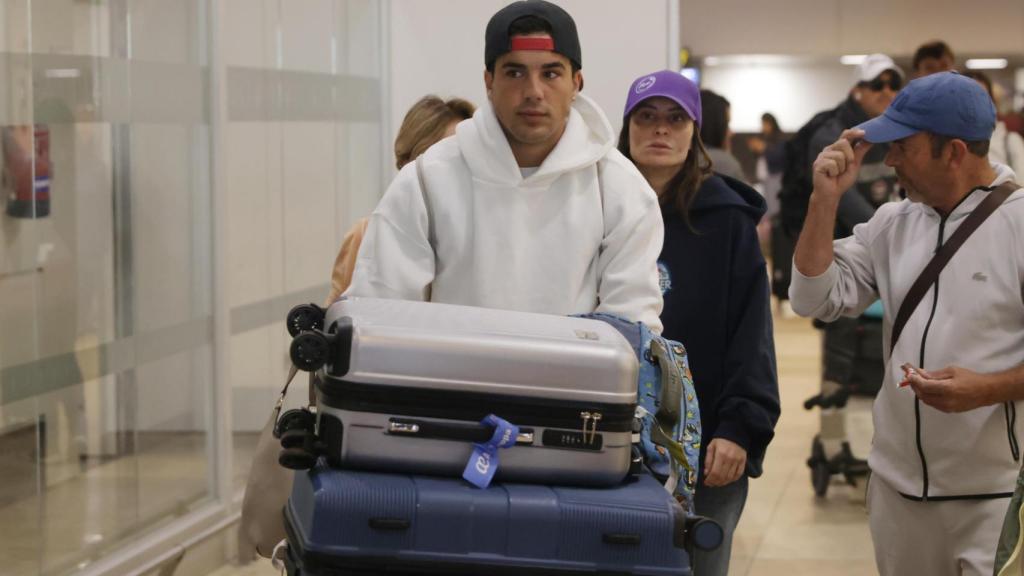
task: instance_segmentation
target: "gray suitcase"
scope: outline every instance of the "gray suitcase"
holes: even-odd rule
[[[421,302],[372,299],[350,299],[337,302],[328,310],[323,325],[332,338],[327,364],[316,373],[317,437],[325,444],[329,462],[340,467],[400,472],[461,476],[473,451],[473,442],[487,442],[495,429],[479,422],[491,413],[520,427],[516,445],[502,450],[495,480],[600,486],[617,485],[629,471],[636,396],[637,358],[626,340],[612,327],[597,320]]]

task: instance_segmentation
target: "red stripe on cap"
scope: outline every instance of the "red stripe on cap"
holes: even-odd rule
[[[552,37],[532,37],[514,36],[510,42],[510,50],[514,51],[521,50],[548,51],[554,51],[554,43]]]

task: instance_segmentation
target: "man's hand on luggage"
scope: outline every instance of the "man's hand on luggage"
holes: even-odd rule
[[[839,140],[825,148],[813,163],[813,184],[814,192],[835,201],[848,189],[854,185],[864,157],[872,145],[862,139],[865,133],[861,130],[849,129],[843,132]]]
[[[712,487],[718,487],[727,485],[739,479],[744,472],[747,455],[746,450],[732,441],[721,438],[715,438],[709,443],[706,455],[704,470],[704,485]]]
[[[906,381],[923,403],[943,412],[952,413],[968,411],[992,403],[989,398],[988,376],[955,366],[949,366],[938,370],[930,371],[918,369],[908,375]]]

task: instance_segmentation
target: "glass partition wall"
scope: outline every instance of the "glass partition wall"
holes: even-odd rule
[[[382,190],[381,5],[371,0],[53,0],[1,0],[0,9],[0,265],[0,573],[18,575],[75,573],[173,520],[186,520],[204,505],[232,506],[232,498],[216,498],[225,473],[236,488],[243,484],[258,428],[264,423],[287,366],[283,315],[293,303],[324,300],[334,255],[348,226],[371,209]],[[217,313],[230,320],[225,345],[214,338]],[[220,83],[212,83],[211,61],[223,62]],[[230,440],[216,424],[226,416],[232,423]],[[219,391],[230,405],[213,409]],[[219,26],[209,24],[212,12],[220,15]],[[222,102],[224,115],[210,114]],[[215,260],[226,267],[215,275]],[[217,60],[210,46],[222,47]]]

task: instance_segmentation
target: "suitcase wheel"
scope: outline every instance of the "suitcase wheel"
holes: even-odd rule
[[[704,551],[712,551],[718,548],[724,539],[724,532],[722,527],[715,520],[708,518],[695,516],[687,519],[687,532],[689,544],[696,549]]]
[[[330,347],[329,339],[320,333],[308,331],[299,334],[294,338],[290,346],[290,357],[297,368],[309,372],[316,371],[327,363]]]
[[[275,437],[283,440],[287,432],[298,431],[313,433],[315,426],[315,417],[312,412],[305,408],[286,410],[280,417],[275,427],[274,434]]]
[[[314,304],[304,304],[293,307],[287,316],[286,324],[289,334],[293,337],[298,336],[301,332],[318,329],[322,329],[325,315],[325,310]]]
[[[305,443],[306,437],[310,432],[303,430],[288,430],[281,435],[280,442],[282,447],[287,449],[290,448],[301,448]]]
[[[807,460],[807,464],[811,469],[811,479],[815,494],[819,497],[823,497],[826,495],[831,477],[831,473],[828,460],[825,454],[824,447],[818,435],[812,440],[811,457]]]
[[[300,447],[294,448],[286,448],[280,451],[278,460],[279,464],[284,467],[293,470],[307,470],[312,469],[315,465],[317,460],[317,456]]]

